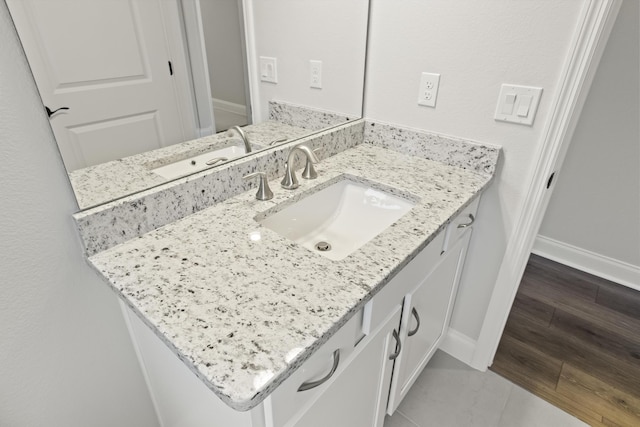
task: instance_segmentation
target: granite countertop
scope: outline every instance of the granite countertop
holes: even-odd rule
[[[269,182],[276,196],[270,201],[254,200],[255,189],[90,257],[90,262],[124,300],[207,386],[234,410],[248,410],[257,405],[345,323],[432,239],[491,182],[493,176],[442,164],[366,144],[362,144],[325,160],[317,165],[318,179],[310,181],[300,179],[301,188],[291,191],[281,189],[277,179]],[[354,181],[367,180],[394,188],[418,201],[413,208],[393,225],[343,260],[333,261],[298,245],[259,225],[253,218],[267,210],[290,203],[339,179],[345,173]]]
[[[100,204],[171,181],[152,172],[152,169],[205,153],[225,145],[232,141],[239,141],[240,137],[235,133],[229,137],[226,132],[216,134],[176,144],[70,172],[69,176],[80,208],[84,209]],[[272,121],[266,121],[258,124],[248,125],[242,128],[255,151],[265,148],[273,141],[285,137],[290,141],[311,133],[308,129]]]

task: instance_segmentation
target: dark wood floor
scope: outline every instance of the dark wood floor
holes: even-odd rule
[[[589,424],[595,426],[640,426],[640,292],[616,284],[540,257],[532,255],[528,264],[491,369],[497,373]]]

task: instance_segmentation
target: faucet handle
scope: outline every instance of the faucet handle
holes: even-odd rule
[[[283,136],[275,139],[268,143],[268,146],[272,146],[278,143],[284,142],[288,140],[288,137]]]
[[[310,180],[311,179],[316,179],[317,177],[317,173],[314,166],[314,163],[309,156],[306,159],[306,163],[305,168],[302,173],[302,178]],[[312,150],[314,154],[318,153],[322,151],[322,148],[317,148],[313,150]]]
[[[262,172],[255,172],[250,174],[243,177],[244,180],[253,179],[251,178],[258,177],[259,179],[258,190],[255,196],[257,200],[263,200],[263,201],[272,199],[274,195],[269,187],[266,173]]]

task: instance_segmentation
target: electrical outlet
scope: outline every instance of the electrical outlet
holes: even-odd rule
[[[322,88],[322,61],[318,60],[310,60],[310,87],[320,89]]]
[[[418,99],[418,104],[424,106],[435,107],[436,103],[439,85],[440,74],[422,72],[421,76]]]

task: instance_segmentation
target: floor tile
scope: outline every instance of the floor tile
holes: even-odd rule
[[[538,397],[519,387],[514,386],[508,400],[498,427],[511,427],[515,426],[522,427],[575,427],[586,426],[588,425]]]
[[[384,423],[384,427],[419,427],[408,419],[397,410],[392,417],[387,415]]]
[[[399,411],[421,427],[437,426],[442,427],[470,427],[479,426],[484,427],[497,426],[504,408],[514,385],[493,372],[478,372],[442,353],[438,352],[416,382],[399,407]]]
[[[241,115],[215,108],[214,113],[216,127],[216,131],[219,132],[226,130],[235,125],[243,126],[247,124],[247,120],[246,116]]]
[[[459,371],[479,372],[462,362],[442,351],[438,350],[435,353],[428,363],[427,369],[449,369]]]

